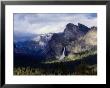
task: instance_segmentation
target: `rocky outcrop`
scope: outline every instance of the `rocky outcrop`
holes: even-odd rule
[[[54,56],[54,58],[59,58],[61,56],[63,48],[66,47],[65,51],[65,55],[68,55],[70,53],[77,53],[83,50],[89,49],[87,48],[93,46],[89,44],[89,40],[90,41],[91,41],[90,43],[96,43],[96,42],[95,38],[93,42],[93,37],[97,38],[96,37],[96,34],[93,35],[93,29],[97,29],[95,28],[89,28],[86,26],[82,24],[78,23],[78,26],[71,23],[69,23],[65,26],[67,27],[65,28],[63,33],[60,33],[54,34],[49,42],[50,51],[52,56]],[[95,30],[94,33],[96,33]]]
[[[93,28],[89,28],[91,29],[84,35],[80,37],[76,40],[69,43],[66,47],[67,53],[68,51],[70,55],[71,54],[83,52],[87,50],[93,49],[97,49],[97,28],[95,27],[91,27]]]

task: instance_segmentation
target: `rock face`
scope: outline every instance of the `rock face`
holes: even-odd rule
[[[66,39],[66,40],[70,41],[74,41],[75,40],[79,37],[83,35],[83,32],[81,31],[80,30],[81,27],[78,26],[71,23],[67,24],[65,29],[64,32],[64,36]]]
[[[86,33],[91,29],[86,26],[80,23],[78,23],[78,29],[83,32]]]
[[[96,36],[96,27],[92,28],[89,28],[84,25],[79,23],[78,26],[71,23],[67,24],[65,29],[63,33],[60,33],[54,34],[49,42],[50,51],[52,56],[54,56],[54,58],[59,58],[61,56],[63,48],[66,47],[65,51],[65,55],[67,55],[71,53],[73,53],[71,54],[77,53],[83,50],[85,50],[93,46],[96,46],[96,39],[97,39]],[[91,45],[94,43],[95,45]]]
[[[24,43],[20,43],[21,46],[18,46],[17,48],[17,45],[20,45],[18,44],[13,45],[16,46],[15,51],[16,50],[21,50],[23,49],[23,52],[29,52],[33,54],[33,51],[36,57],[41,57],[45,59],[59,59],[61,57],[63,50],[64,52],[64,46],[65,48],[65,52],[63,54],[67,56],[67,55],[81,52],[82,51],[88,50],[92,48],[97,46],[97,28],[95,27],[89,28],[86,26],[82,24],[78,23],[78,25],[74,25],[73,23],[68,23],[65,28],[64,31],[65,32],[60,33],[56,33],[44,35],[40,35],[41,37],[34,38],[33,43],[32,41],[28,44],[29,43],[24,44],[25,46],[26,49],[23,48],[22,49],[20,48],[23,44]],[[45,47],[42,47],[43,46]]]

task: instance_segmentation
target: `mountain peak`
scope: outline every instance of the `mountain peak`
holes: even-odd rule
[[[79,23],[78,22],[78,27],[84,27],[89,28],[83,24]]]
[[[93,30],[97,30],[97,27],[94,26],[89,29]]]
[[[79,23],[78,24],[78,28],[80,31],[87,32],[91,29],[89,28],[83,24]]]
[[[70,29],[74,29],[72,28],[77,26],[72,23],[68,23],[66,26],[66,28]]]
[[[69,23],[65,26],[68,27],[73,27],[75,25],[73,23]]]

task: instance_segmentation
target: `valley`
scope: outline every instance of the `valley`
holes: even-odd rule
[[[23,41],[18,41],[14,42],[14,75],[97,75],[97,27],[92,26],[94,27],[89,28],[86,26],[80,23],[77,24],[79,25],[75,25],[72,23],[68,23],[65,27],[64,31],[59,33],[40,34],[35,36],[34,38]]]

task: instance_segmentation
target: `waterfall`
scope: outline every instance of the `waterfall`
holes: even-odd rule
[[[65,46],[62,53],[62,54],[59,59],[59,60],[63,60],[65,56]]]

